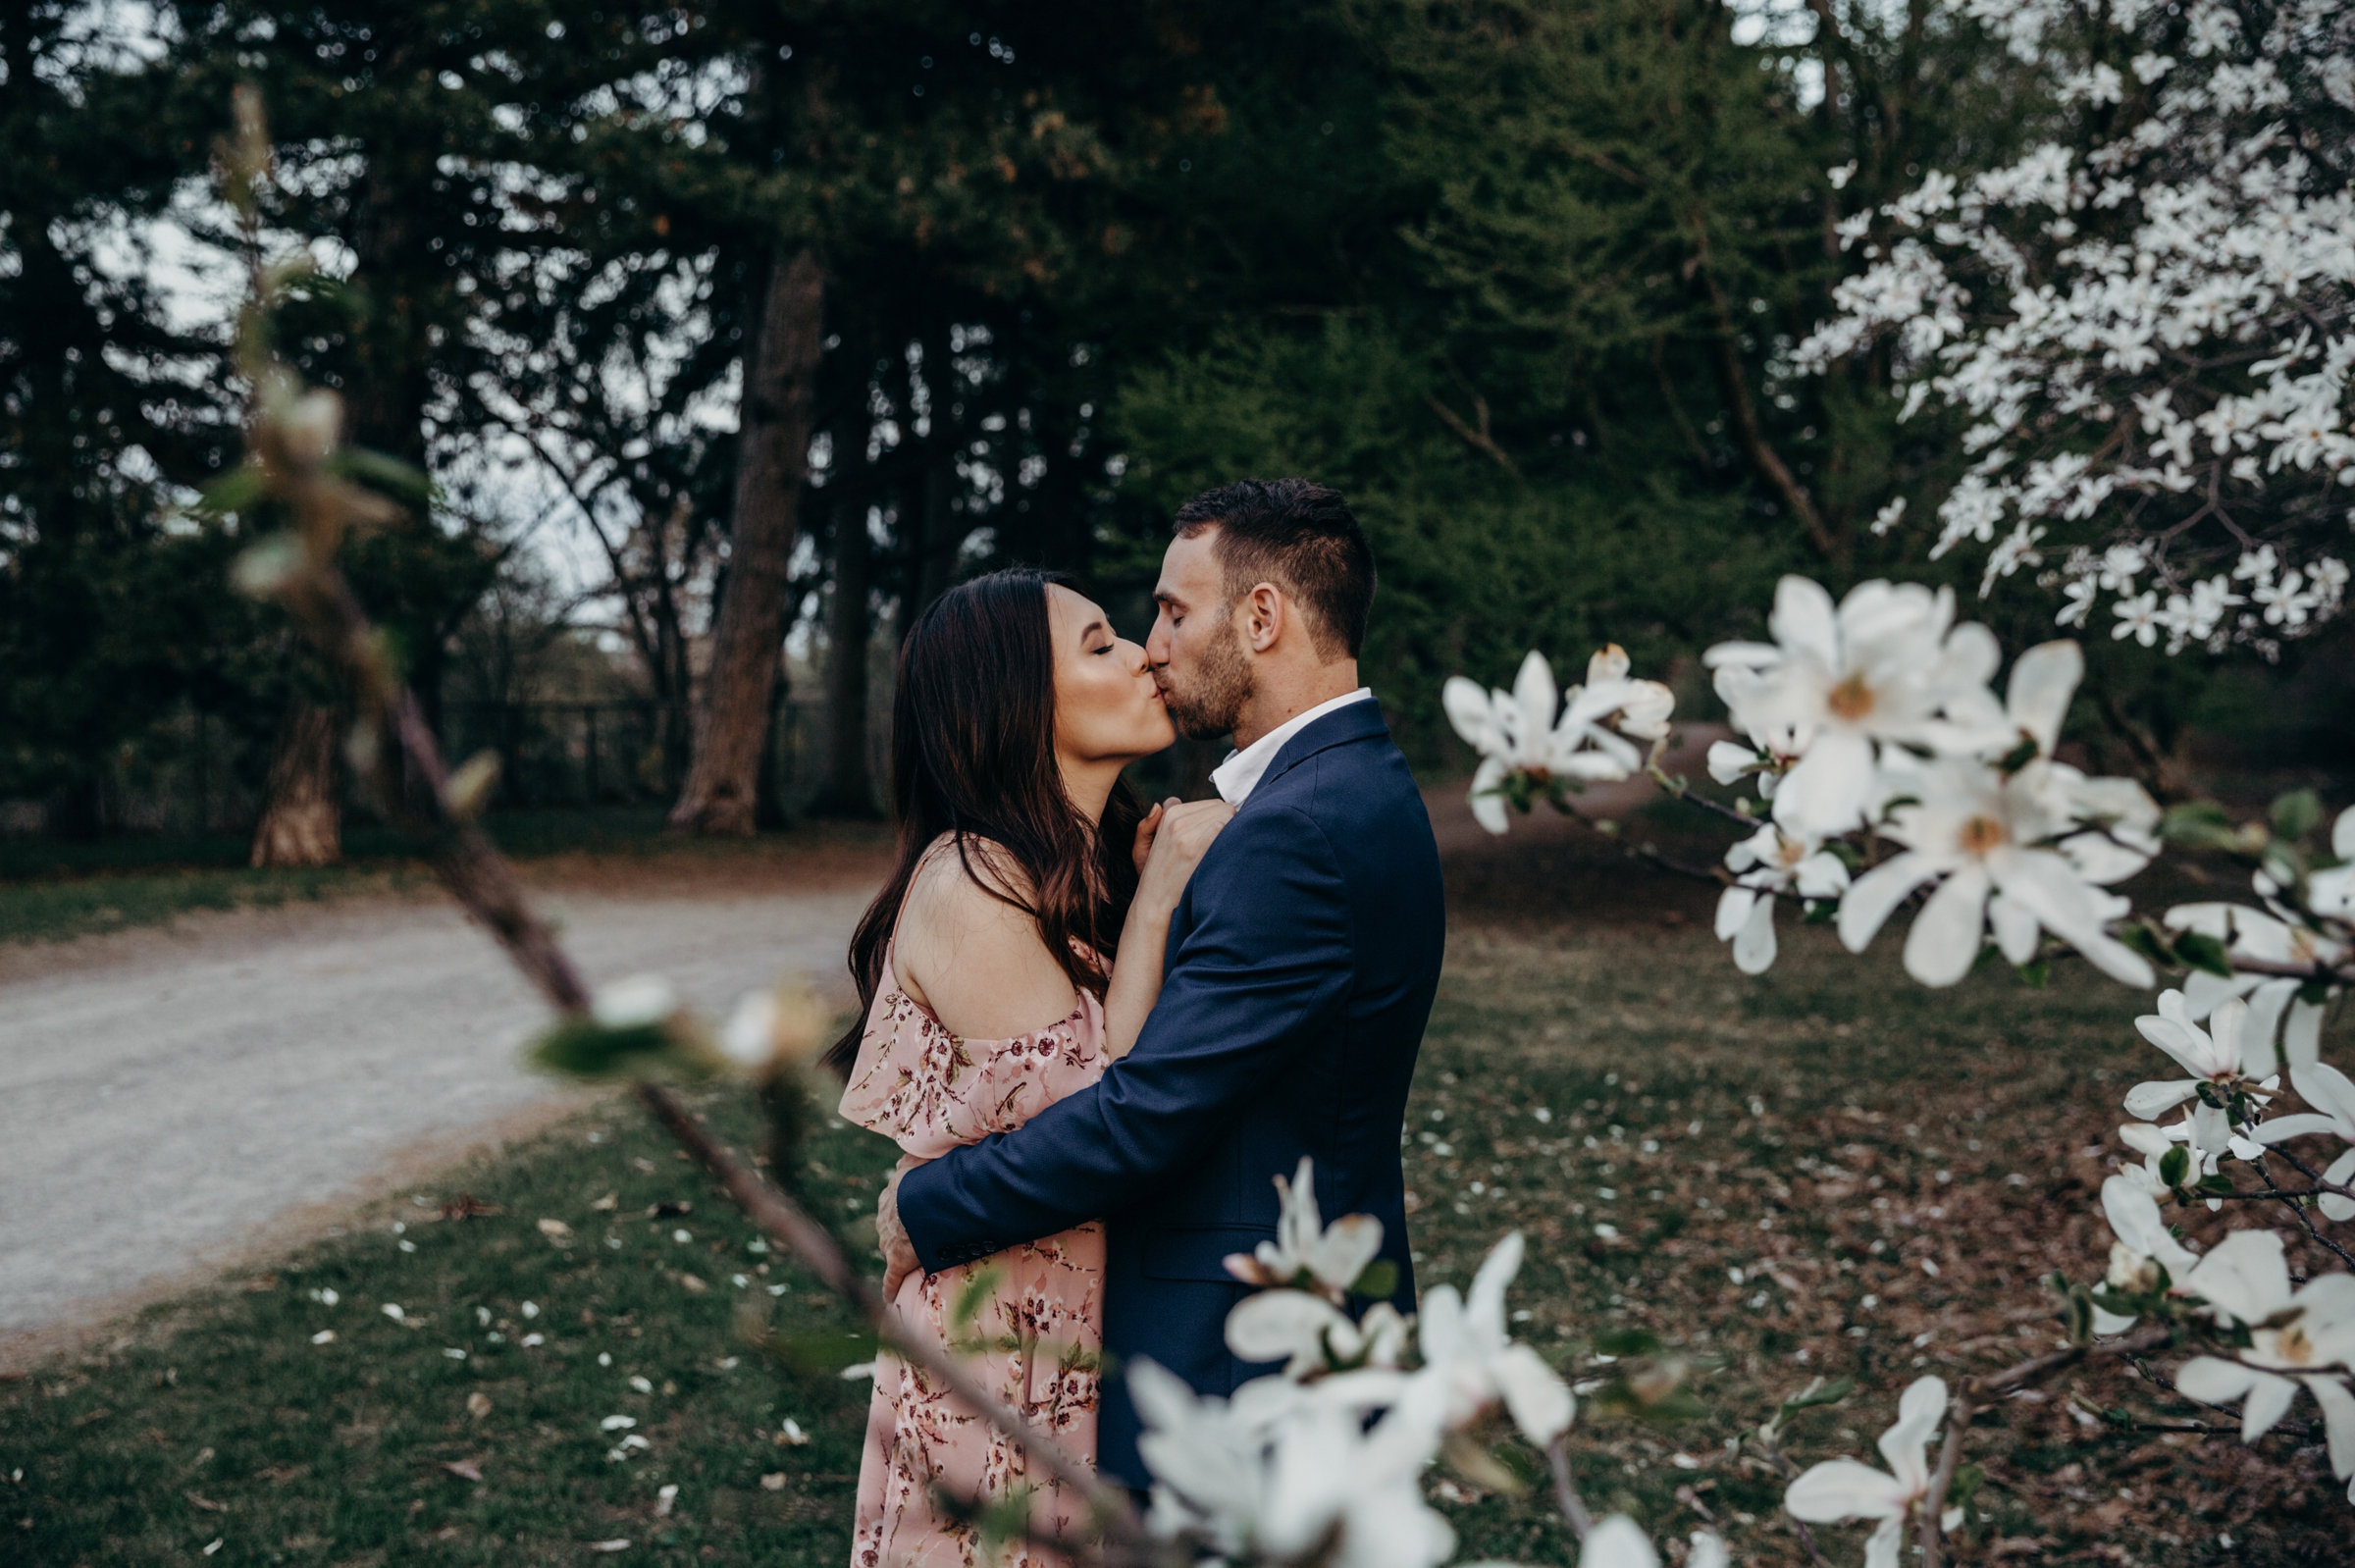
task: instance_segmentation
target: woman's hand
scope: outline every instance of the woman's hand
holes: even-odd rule
[[[1139,825],[1135,853],[1140,874],[1136,903],[1158,916],[1174,911],[1192,872],[1213,840],[1232,814],[1234,809],[1218,799],[1184,804],[1173,798],[1154,807]]]

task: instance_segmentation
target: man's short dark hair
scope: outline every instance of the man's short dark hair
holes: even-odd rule
[[[1230,602],[1261,582],[1272,583],[1308,611],[1311,641],[1322,660],[1359,656],[1376,586],[1374,558],[1360,527],[1338,491],[1303,479],[1244,480],[1204,491],[1187,501],[1175,515],[1176,536],[1190,539],[1215,526],[1214,552],[1224,568],[1224,587]]]

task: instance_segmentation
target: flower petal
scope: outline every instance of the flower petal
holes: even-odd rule
[[[1985,868],[1971,863],[1958,870],[1939,886],[1914,919],[1903,951],[1906,971],[1922,984],[1933,987],[1953,986],[1968,973],[1980,951],[1985,927],[1985,911],[1990,884]]]
[[[1858,1518],[1885,1518],[1902,1516],[1909,1495],[1894,1477],[1857,1460],[1844,1458],[1817,1463],[1792,1483],[1786,1492],[1784,1508],[1795,1518],[1809,1523],[1829,1523]]]
[[[2007,719],[2035,739],[2042,754],[2049,758],[2056,748],[2059,732],[2083,672],[2083,656],[2076,642],[2064,640],[2040,645],[2023,653],[2015,664],[2007,689]]]
[[[1858,877],[1842,901],[1836,925],[1841,942],[1853,953],[1861,953],[1897,907],[1919,885],[1937,873],[1932,862],[1922,856],[1909,850]]]

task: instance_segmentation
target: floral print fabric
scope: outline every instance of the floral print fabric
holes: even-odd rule
[[[1092,1459],[1095,1451],[1105,1242],[1100,1221],[903,1285],[895,1306],[910,1326],[964,1353],[970,1374],[1073,1453]],[[1020,1125],[1042,1108],[1099,1078],[1107,1064],[1102,1003],[1084,991],[1071,1015],[1052,1026],[1008,1040],[960,1039],[897,984],[894,951],[889,949],[840,1113],[847,1120],[893,1138],[909,1156],[923,1160]],[[1018,1568],[1060,1568],[1061,1556],[1017,1541],[985,1558],[977,1532],[937,1508],[933,1489],[985,1503],[1024,1488],[1034,1490],[1033,1519],[1041,1533],[1074,1536],[1085,1522],[1083,1502],[1047,1477],[1032,1478],[1022,1449],[968,1411],[916,1368],[880,1355],[859,1482],[852,1568],[973,1568],[989,1560]]]

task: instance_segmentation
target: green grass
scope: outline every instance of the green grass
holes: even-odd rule
[[[1818,931],[1787,932],[1784,963],[1761,981],[1743,980],[1704,932],[1630,922],[1538,937],[1456,932],[1410,1116],[1414,1238],[1423,1284],[1465,1281],[1497,1235],[1519,1227],[1533,1247],[1511,1299],[1521,1333],[1589,1388],[1577,1431],[1578,1474],[1591,1505],[1631,1512],[1664,1542],[1714,1521],[1751,1565],[1806,1560],[1776,1509],[1782,1483],[1726,1447],[1816,1374],[1858,1380],[1855,1397],[1797,1418],[1788,1444],[1797,1463],[1870,1450],[1908,1381],[2004,1367],[2055,1342],[2043,1273],[2098,1271],[2109,1241],[2093,1210],[2119,1095],[2153,1064],[2130,1028],[2136,997],[2100,979],[2031,993],[2001,972],[1934,996],[1902,979],[1890,951],[1848,960]],[[574,1563],[596,1540],[631,1539],[630,1562],[834,1565],[844,1559],[866,1385],[839,1382],[847,1320],[797,1269],[751,1252],[752,1228],[624,1102],[615,1101],[498,1163],[458,1172],[276,1272],[148,1315],[98,1355],[57,1363],[0,1393],[0,1561],[97,1567],[188,1561],[219,1538],[213,1564]],[[1972,1449],[1990,1474],[1964,1561],[2340,1562],[2352,1517],[2315,1448],[2289,1428],[2262,1442],[2119,1430],[2095,1412],[2183,1413],[2127,1374],[2076,1372],[1983,1421]],[[1567,1534],[1538,1496],[1506,1496],[1440,1474],[1433,1483],[1470,1559],[1573,1562]],[[892,1150],[847,1127],[819,1128],[806,1186],[839,1223],[866,1215]],[[1678,1397],[1613,1411],[1629,1362],[1596,1359],[1639,1330],[1661,1341],[1634,1381]],[[762,1355],[746,1336],[763,1315],[811,1358],[798,1366]],[[708,1103],[712,1124],[742,1145],[755,1133],[750,1109],[730,1093]],[[600,1420],[632,1415],[652,1447],[618,1462]],[[1829,1562],[1859,1560],[1861,1526],[1821,1532]],[[435,1217],[460,1191],[506,1211],[456,1223]],[[812,1435],[806,1447],[772,1440],[788,1416]],[[692,1214],[650,1221],[650,1205],[685,1201]],[[663,1484],[680,1487],[675,1513],[654,1517]],[[544,1217],[572,1228],[564,1245],[540,1233]],[[477,1463],[479,1485],[443,1467]]]

